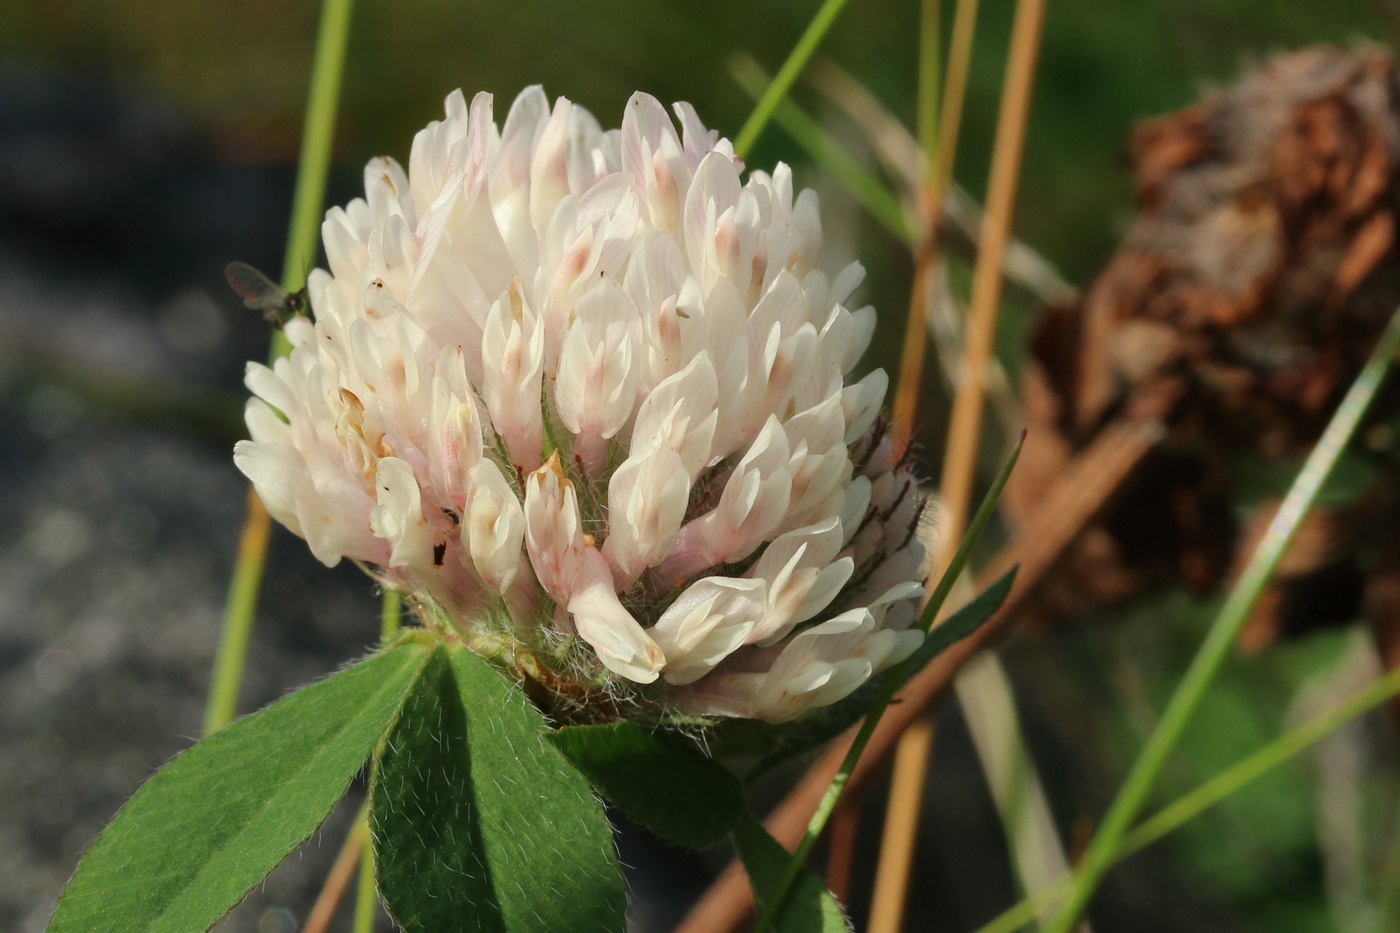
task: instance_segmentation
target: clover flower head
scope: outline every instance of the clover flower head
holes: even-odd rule
[[[918,647],[921,496],[879,416],[888,381],[882,371],[846,381],[872,336],[874,311],[847,307],[864,271],[854,262],[831,279],[820,270],[822,230],[815,193],[795,190],[789,167],[750,172],[685,103],[674,107],[680,131],[657,100],[639,92],[628,101],[620,130],[603,130],[588,111],[531,87],[518,97],[498,130],[488,94],[448,96],[445,117],[416,134],[406,171],[391,158],[373,159],[365,169],[365,197],[329,211],[322,227],[328,270],[315,270],[308,283],[314,316],[287,323],[290,357],[248,369],[250,439],[237,445],[234,458],[274,517],[305,540],[321,562],[360,561],[474,649],[511,665],[554,702],[580,704],[601,697],[623,713],[746,717],[782,721],[841,698]]]

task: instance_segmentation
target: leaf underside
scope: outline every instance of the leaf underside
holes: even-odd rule
[[[804,868],[797,877],[783,902],[780,914],[771,928],[779,933],[848,933],[852,928],[840,905],[818,878]],[[766,905],[792,860],[792,855],[767,832],[762,825],[750,817],[745,817],[734,831],[733,838],[759,907]]]
[[[392,917],[407,933],[440,933],[446,931],[619,933],[624,927],[625,896],[609,824],[587,781],[544,737],[546,723],[519,690],[485,661],[454,644],[434,651],[379,752],[371,788],[371,816],[379,890]]]
[[[372,752],[426,657],[424,648],[404,642],[238,720],[179,755],[142,786],[90,848],[60,898],[48,933],[131,933],[187,933],[209,929],[319,827]]]
[[[669,732],[654,732],[629,721],[603,725],[569,726],[549,733],[549,739],[593,784],[603,796],[635,822],[652,830],[663,838],[687,847],[703,848],[722,840],[744,814],[744,793],[738,779],[684,737]]]

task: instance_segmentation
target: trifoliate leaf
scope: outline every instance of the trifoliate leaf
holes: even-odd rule
[[[624,927],[625,896],[609,824],[587,781],[544,737],[546,723],[521,692],[487,662],[454,644],[438,649],[428,661],[377,756],[371,791],[371,817],[379,890],[392,917],[407,932],[488,931],[495,933],[620,933]]]
[[[610,724],[566,727],[548,734],[551,741],[609,801],[634,821],[678,844],[701,849],[720,840],[735,826],[745,810],[743,793],[738,779],[684,737],[668,732],[652,732],[630,721]]]
[[[235,722],[181,754],[145,783],[92,845],[59,900],[48,933],[111,931],[115,933],[187,933],[209,929],[321,824],[373,750],[426,657],[423,646],[403,642]]]

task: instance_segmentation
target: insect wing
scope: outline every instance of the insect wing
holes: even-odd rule
[[[247,308],[265,313],[271,312],[279,314],[286,312],[289,296],[282,288],[257,269],[243,262],[231,262],[225,268],[225,277],[231,289],[240,297]]]

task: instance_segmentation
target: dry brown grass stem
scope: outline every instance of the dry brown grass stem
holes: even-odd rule
[[[855,797],[844,797],[838,804],[832,815],[827,832],[828,851],[825,878],[827,888],[840,903],[849,903],[854,864],[854,852],[857,840],[862,802]]]
[[[931,165],[927,165],[918,199],[918,214],[921,233],[917,241],[914,274],[898,379],[893,400],[894,433],[898,443],[907,445],[911,441],[927,344],[926,323],[930,279],[936,272],[938,260],[938,234],[943,196],[951,179],[960,129],[979,0],[959,0],[956,8],[953,34],[939,115],[936,152]]]
[[[986,212],[975,267],[969,321],[959,368],[955,376],[955,395],[939,485],[942,508],[941,532],[943,543],[936,563],[941,573],[965,529],[970,511],[985,401],[983,372],[992,353],[1002,288],[1002,268],[1012,220],[1044,14],[1044,0],[1018,0],[992,157]],[[921,728],[902,740],[892,781],[885,827],[910,827],[885,838],[876,879],[876,897],[869,930],[873,933],[896,933],[902,927],[904,896],[915,850],[915,834],[926,776],[931,729]],[[934,179],[940,179],[943,147]],[[918,338],[924,337],[921,319]]]
[[[924,791],[923,778],[932,751],[935,726],[931,715],[912,722],[900,737],[895,752],[895,756],[868,923],[869,930],[897,930],[901,929],[913,852],[917,844],[919,812]],[[906,774],[913,777],[901,780]]]
[[[327,930],[345,893],[360,867],[362,853],[368,837],[368,827],[362,816],[357,818],[339,852],[322,888],[302,929],[302,933],[323,933]]]

